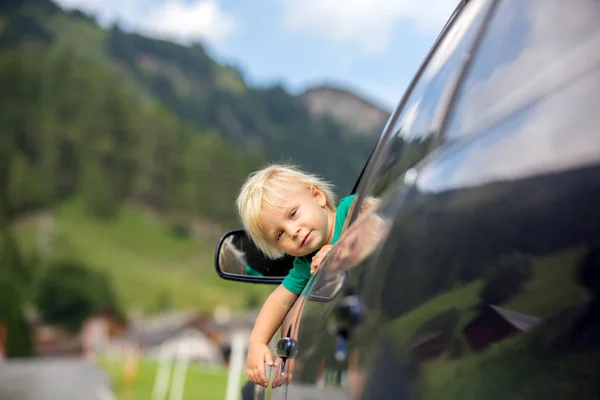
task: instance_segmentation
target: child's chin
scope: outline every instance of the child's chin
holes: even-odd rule
[[[309,248],[309,250],[298,252],[298,254],[294,257],[303,257],[311,255],[317,251],[318,250],[310,250]]]

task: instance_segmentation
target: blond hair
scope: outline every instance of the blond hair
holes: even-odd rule
[[[272,164],[250,175],[240,190],[236,203],[240,218],[245,229],[256,245],[266,256],[272,259],[276,259],[285,256],[283,252],[268,240],[262,222],[262,217],[264,209],[277,210],[282,209],[283,194],[290,191],[309,190],[315,187],[322,191],[326,200],[326,207],[335,212],[335,196],[332,184],[315,175],[301,171],[297,167],[292,165]]]

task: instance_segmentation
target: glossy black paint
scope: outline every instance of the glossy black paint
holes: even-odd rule
[[[285,366],[286,380],[276,380],[285,386],[266,393],[273,399],[327,398],[332,399],[598,399],[600,393],[600,152],[600,1],[512,0],[493,1],[473,0],[461,5],[390,121],[358,187],[361,200],[372,195],[380,200],[373,212],[359,216],[340,239],[287,318],[281,332],[295,341],[296,357]],[[315,295],[331,287],[327,297]]]

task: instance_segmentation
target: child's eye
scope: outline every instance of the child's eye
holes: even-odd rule
[[[293,209],[295,210],[292,210],[290,214],[290,218],[294,218],[295,217],[297,213],[297,209]]]
[[[279,231],[281,232],[278,232],[275,236],[275,240],[278,241],[280,240],[283,234],[283,232]]]

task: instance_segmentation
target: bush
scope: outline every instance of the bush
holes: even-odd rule
[[[58,324],[74,332],[79,330],[85,318],[91,315],[101,308],[119,309],[112,285],[108,277],[103,273],[91,270],[75,261],[59,261],[49,266],[48,270],[40,283],[36,304],[42,317],[45,322]]]
[[[191,230],[189,226],[186,222],[182,221],[174,221],[176,222],[172,222],[170,226],[170,230],[173,236],[177,238],[189,238],[191,235]]]

